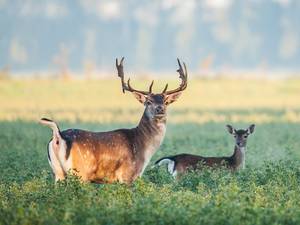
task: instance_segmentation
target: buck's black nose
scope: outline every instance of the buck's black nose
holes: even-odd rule
[[[164,108],[161,106],[157,106],[156,109],[156,113],[159,114],[164,114]]]

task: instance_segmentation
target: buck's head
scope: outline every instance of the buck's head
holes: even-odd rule
[[[183,62],[184,68],[183,69],[179,60],[178,59],[179,68],[177,71],[179,74],[182,81],[179,87],[173,90],[167,91],[168,83],[162,92],[156,94],[152,92],[152,89],[154,81],[150,84],[148,91],[143,91],[137,90],[131,87],[129,78],[126,84],[124,81],[124,75],[123,66],[124,56],[118,64],[118,59],[116,59],[116,66],[118,71],[118,75],[121,79],[122,87],[123,92],[125,93],[125,90],[131,92],[140,103],[144,104],[145,108],[145,113],[148,118],[152,120],[154,119],[157,121],[165,121],[166,115],[166,109],[168,105],[176,101],[181,94],[183,90],[185,90],[187,86],[187,73],[186,66]]]
[[[228,132],[233,135],[235,139],[235,143],[237,147],[241,148],[246,147],[247,141],[248,136],[252,133],[254,132],[255,125],[253,124],[246,129],[245,130],[243,129],[238,130],[234,129],[231,125],[226,125]]]

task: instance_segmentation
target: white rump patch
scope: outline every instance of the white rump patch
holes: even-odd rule
[[[177,173],[177,171],[175,169],[175,162],[173,160],[169,159],[165,158],[167,159],[164,159],[160,161],[159,160],[158,166],[160,166],[164,164],[167,164],[167,169],[170,174],[174,177],[176,177]]]
[[[172,160],[168,159],[163,159],[158,162],[158,166],[160,166],[164,164],[167,164]]]
[[[55,155],[53,147],[53,142],[52,140],[49,144],[49,153],[50,159],[49,163],[54,173],[56,174],[56,171],[60,173],[67,173],[71,168],[72,170],[72,157],[70,153],[68,160],[65,159],[67,146],[64,140],[60,139],[59,147],[58,152],[58,157]]]
[[[60,163],[57,158],[54,152],[52,145],[53,141],[51,141],[50,143],[49,141],[48,148],[50,160],[48,157],[48,161],[54,173],[59,170],[62,170]]]
[[[53,146],[53,141],[51,141],[48,146],[49,156],[48,161],[50,165],[55,176],[55,181],[58,181],[60,179],[64,179],[64,175],[66,172],[63,167],[61,162],[59,158],[59,154],[58,153],[58,158],[55,153],[52,144]],[[61,151],[61,149],[58,150]]]

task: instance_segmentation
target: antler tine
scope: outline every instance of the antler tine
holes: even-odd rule
[[[187,76],[187,72],[186,65],[183,61],[184,69],[183,71],[183,69],[180,61],[177,57],[178,65],[179,65],[179,69],[177,69],[177,71],[180,75],[180,76],[181,79],[185,79]]]
[[[184,68],[184,74],[185,78],[186,82],[185,80],[185,85],[184,90],[186,88],[187,84],[187,79],[188,73],[187,75],[187,70],[185,62],[183,62]]]
[[[177,60],[179,66],[179,69],[177,71],[178,73],[181,69],[182,71],[182,66],[180,61],[178,57]]]
[[[150,92],[137,90],[133,88],[132,87],[130,84],[130,77],[127,82],[127,85],[129,89],[128,91],[132,92],[136,92],[140,93],[144,95],[148,95],[149,93]]]
[[[149,94],[152,93],[152,89],[154,82],[154,81],[153,79],[149,87]]]
[[[183,67],[182,66],[180,61],[177,57],[177,60],[179,68],[178,67],[177,71],[179,74],[179,78],[182,80],[180,86],[177,88],[173,90],[167,91],[167,84],[166,86],[163,92],[163,93],[167,95],[182,91],[186,89],[187,85],[187,70],[186,65],[183,61]],[[183,68],[184,67],[184,70]]]
[[[117,57],[116,60],[116,67],[118,72],[118,76],[121,78],[122,90],[124,94],[125,92],[125,90],[129,90],[124,81],[124,74],[123,65],[124,57],[122,57],[119,64],[118,59]]]
[[[124,72],[123,65],[124,57],[122,57],[119,64],[118,59],[117,57],[116,60],[116,67],[118,72],[118,76],[121,78],[122,90],[124,94],[125,92],[125,90],[131,92],[138,92],[142,94],[147,95],[149,94],[149,92],[136,90],[137,89],[132,88],[130,84],[130,78],[128,79],[127,84],[125,83],[124,78]],[[153,82],[152,81],[151,88],[152,89]]]
[[[162,92],[163,95],[166,91],[168,87],[168,82]]]

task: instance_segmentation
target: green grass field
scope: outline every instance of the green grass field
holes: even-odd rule
[[[190,80],[188,88],[178,101],[169,107],[166,137],[162,145],[152,159],[143,177],[130,186],[119,184],[105,185],[83,184],[75,177],[71,177],[65,181],[55,184],[48,164],[46,146],[51,136],[51,131],[37,123],[40,117],[48,117],[57,121],[62,129],[73,127],[97,131],[136,126],[144,109],[129,93],[122,94],[119,80],[111,80],[80,81],[42,80],[21,80],[0,81],[0,224],[300,224],[300,80],[283,80],[277,81],[255,80]],[[246,155],[246,169],[235,174],[222,170],[205,170],[187,174],[182,179],[175,181],[168,175],[165,168],[151,169],[154,161],[163,156],[185,152],[209,156],[220,156],[232,154],[234,141],[224,128],[227,123],[243,128],[252,123],[256,123],[256,130],[249,138]],[[135,85],[140,88],[145,88],[149,81],[137,81]],[[158,81],[155,87],[157,91],[163,88],[165,81]],[[170,82],[171,89],[179,82],[175,80]]]

